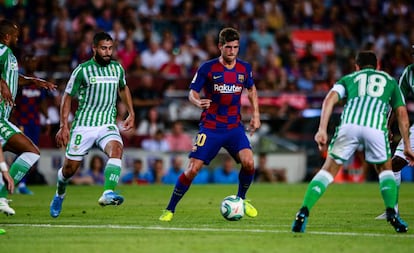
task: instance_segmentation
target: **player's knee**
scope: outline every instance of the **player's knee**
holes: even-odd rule
[[[106,150],[106,152],[110,158],[121,158],[123,153],[123,146],[118,142],[109,142],[107,146],[105,150]]]
[[[76,161],[69,160],[65,162],[63,167],[62,169],[62,173],[65,178],[69,178],[73,176],[76,172],[80,166],[80,162]]]
[[[254,161],[252,160],[244,160],[246,161],[242,161],[242,169],[247,171],[249,172],[254,170]]]

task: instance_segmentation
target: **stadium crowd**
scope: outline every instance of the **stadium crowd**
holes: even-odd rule
[[[55,147],[54,136],[59,124],[59,105],[62,93],[70,73],[74,67],[93,56],[90,49],[93,34],[99,30],[108,32],[115,39],[116,51],[114,57],[121,62],[127,73],[128,84],[133,95],[136,114],[136,130],[122,133],[126,146],[142,148],[143,140],[173,136],[172,126],[183,119],[195,119],[186,122],[178,131],[186,133],[198,119],[189,107],[174,96],[186,94],[190,82],[200,62],[219,55],[216,38],[217,32],[225,26],[235,27],[242,33],[239,56],[252,64],[260,99],[263,120],[270,123],[267,128],[265,123],[259,134],[282,134],[293,140],[313,139],[314,129],[310,130],[300,123],[304,110],[315,107],[320,108],[318,97],[322,98],[339,77],[354,70],[354,58],[357,51],[363,49],[372,49],[377,55],[382,69],[398,79],[405,66],[412,62],[411,46],[414,42],[414,32],[408,24],[414,23],[414,2],[407,0],[210,0],[205,1],[175,0],[20,0],[16,1],[4,0],[0,8],[0,19],[9,18],[21,26],[21,32],[18,47],[15,51],[20,63],[29,54],[37,59],[36,76],[49,80],[59,85],[58,90],[47,95],[48,106],[47,115],[42,114],[39,122],[43,127],[39,147]],[[292,41],[292,32],[297,29],[328,30],[333,32],[335,48],[332,54],[316,55],[311,43],[307,44],[302,55],[297,54]],[[119,104],[120,121],[126,109]],[[189,151],[187,147],[174,151]]]

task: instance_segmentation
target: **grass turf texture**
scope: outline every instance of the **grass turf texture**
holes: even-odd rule
[[[414,199],[412,195],[414,184],[404,183],[401,188],[400,203],[401,215],[411,226],[407,234],[397,234],[386,221],[373,219],[384,210],[377,184],[332,184],[311,213],[305,234],[295,234],[291,232],[291,225],[296,212],[300,206],[307,184],[253,184],[248,195],[259,212],[258,218],[245,217],[239,221],[226,221],[221,215],[219,209],[223,197],[236,193],[237,185],[193,185],[179,205],[173,220],[168,223],[158,221],[158,218],[168,202],[173,185],[125,186],[119,186],[118,191],[126,198],[122,206],[100,207],[97,202],[103,188],[92,186],[69,186],[60,217],[56,219],[49,217],[49,204],[56,188],[47,186],[30,186],[35,195],[10,195],[13,200],[11,205],[16,211],[15,217],[0,216],[0,228],[6,229],[6,233],[0,236],[0,252],[14,253],[43,252],[181,252],[329,252],[414,252]]]

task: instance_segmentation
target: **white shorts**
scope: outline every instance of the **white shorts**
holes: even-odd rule
[[[389,143],[387,131],[384,131],[353,124],[346,124],[338,127],[330,144],[328,153],[330,157],[334,159],[338,164],[342,164],[349,159],[361,145],[365,153],[365,159],[368,163],[375,164],[380,164],[386,162],[391,156],[390,144]]]
[[[395,151],[394,156],[396,156],[400,157],[408,162],[408,158],[407,160],[406,157],[403,152],[404,150],[404,144],[402,139],[401,139]],[[411,149],[414,150],[414,125],[412,125],[409,130],[410,132],[410,137]]]
[[[21,131],[21,130],[7,119],[1,118],[0,119],[0,144],[1,146],[5,145],[8,140],[14,135],[22,132]]]
[[[123,145],[122,139],[120,135],[118,127],[114,124],[113,124],[96,127],[91,127],[79,126],[72,129],[71,130],[70,140],[67,146],[66,151],[66,157],[72,160],[81,161],[86,154],[88,154],[89,150],[95,145],[103,151],[108,142],[114,140],[119,142]]]

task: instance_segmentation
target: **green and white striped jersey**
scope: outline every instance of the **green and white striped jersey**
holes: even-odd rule
[[[122,88],[126,86],[125,73],[121,65],[115,61],[111,61],[111,63],[106,66],[99,65],[94,59],[92,59],[77,66],[72,73],[66,87],[65,92],[73,96],[78,96],[79,104],[71,127],[80,126],[101,126],[107,124],[115,124],[116,122],[115,118],[117,114],[116,105],[118,88]]]
[[[17,94],[18,86],[18,75],[19,77],[18,68],[18,62],[11,49],[5,45],[0,43],[0,58],[1,78],[6,81],[11,92],[14,100]],[[12,110],[12,106],[5,105],[3,100],[0,105],[0,117],[8,119]]]
[[[414,95],[414,64],[409,64],[411,65],[406,66],[399,80],[399,85],[404,97],[406,98],[410,93],[413,93]]]
[[[394,109],[400,106],[405,106],[405,100],[399,87],[395,79],[385,72],[367,68],[350,74],[343,77],[336,83],[332,89],[338,92],[340,98],[348,98],[341,116],[341,124],[356,124],[382,130],[387,130],[387,117],[390,107]]]

